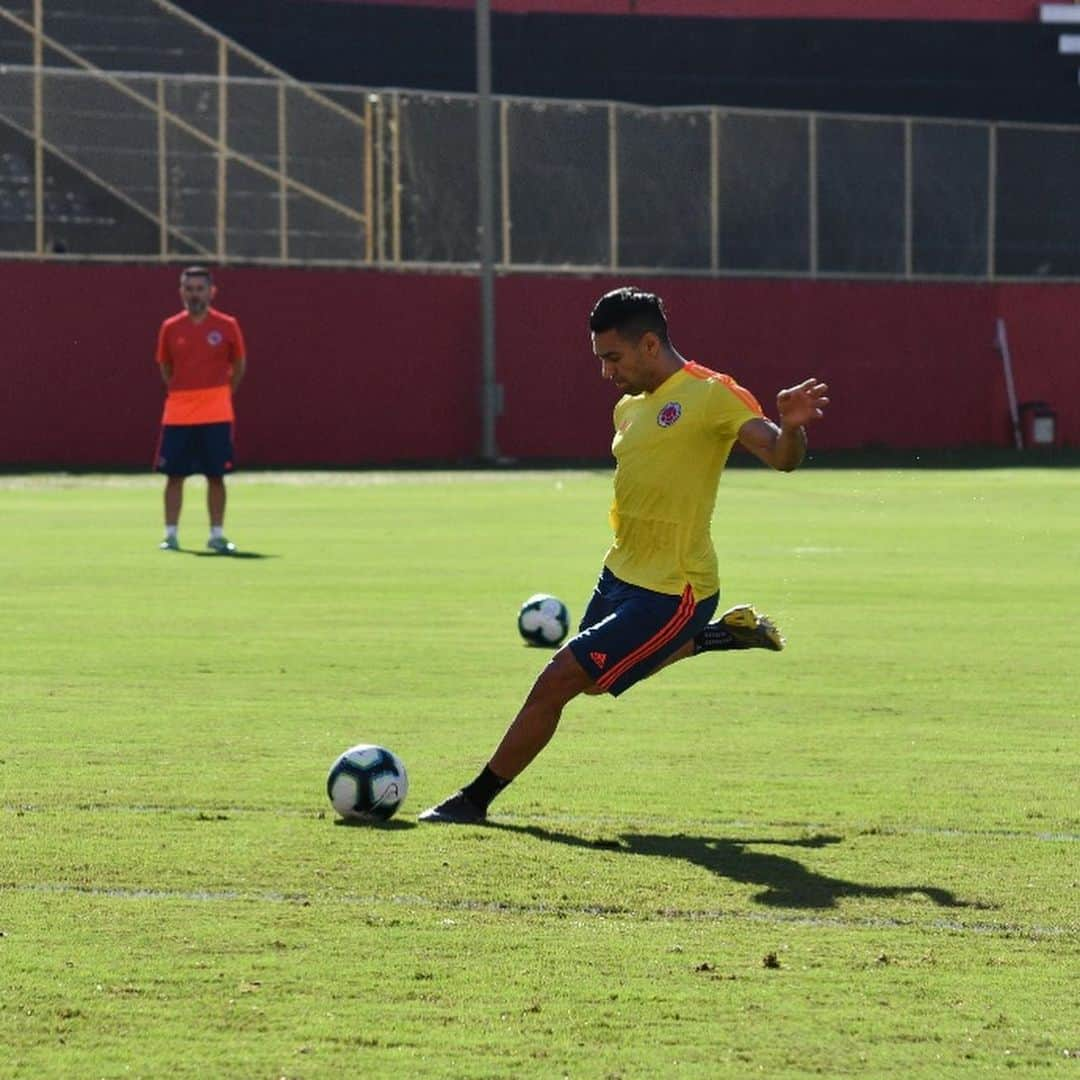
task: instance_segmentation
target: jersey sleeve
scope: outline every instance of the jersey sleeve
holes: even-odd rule
[[[712,420],[717,428],[725,435],[735,438],[743,424],[749,420],[763,417],[764,413],[759,403],[752,393],[740,385],[730,375],[718,374],[711,403]]]
[[[233,350],[232,361],[241,360],[246,361],[247,357],[246,346],[242,330],[238,321],[234,319],[232,323],[233,337]]]

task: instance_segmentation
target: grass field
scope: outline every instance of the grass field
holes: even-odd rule
[[[680,664],[624,696],[573,702],[552,745],[497,802],[490,828],[417,826],[415,813],[474,776],[547,656],[516,639],[515,608],[531,592],[552,591],[580,615],[606,547],[610,476],[602,472],[252,475],[233,480],[228,531],[250,558],[196,557],[206,537],[201,481],[190,485],[179,554],[159,552],[160,484],[150,477],[1,477],[0,631],[0,1077],[513,1078],[1080,1076],[1080,590],[1080,470],[830,471],[809,468],[791,477],[738,468],[725,475],[715,527],[726,605],[750,599],[779,622],[790,642],[784,654],[712,654]],[[412,787],[404,810],[384,829],[336,825],[322,785],[339,750],[362,740],[387,744],[408,762]]]

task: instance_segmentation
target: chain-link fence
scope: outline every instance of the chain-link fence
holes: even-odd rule
[[[475,265],[478,259],[477,108],[472,96],[301,85],[218,39],[170,19],[167,48],[151,55],[147,41],[164,32],[150,16],[164,1],[116,0],[103,22],[92,0],[70,0],[53,8],[22,0],[0,6],[0,256],[45,258],[78,257],[416,268]],[[656,109],[606,103],[497,98],[496,254],[502,269],[959,279],[1080,277],[1080,128],[708,108]],[[154,74],[131,74],[124,65],[154,65]]]

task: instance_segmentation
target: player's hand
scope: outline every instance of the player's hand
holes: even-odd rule
[[[777,396],[777,405],[781,428],[795,428],[821,418],[829,402],[827,385],[813,378],[808,378],[799,384],[781,391]]]

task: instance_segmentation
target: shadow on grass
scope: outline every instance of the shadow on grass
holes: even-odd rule
[[[334,820],[334,826],[347,828],[370,829],[381,831],[402,831],[417,828],[419,823],[405,819],[394,818],[385,821],[377,820],[347,820],[339,817]]]
[[[928,884],[902,885],[879,885],[849,881],[813,872],[794,858],[781,854],[748,850],[752,847],[789,848],[819,848],[843,842],[841,836],[821,835],[792,839],[757,838],[749,839],[717,838],[702,836],[623,833],[615,840],[597,840],[535,826],[524,826],[488,821],[488,827],[528,835],[540,840],[595,850],[609,850],[631,855],[648,856],[685,861],[732,881],[762,887],[752,898],[755,903],[771,907],[822,910],[834,908],[842,898],[876,898],[891,899],[918,894],[926,897],[941,907],[968,907],[973,905],[957,899],[951,891]]]
[[[178,553],[192,555],[198,557],[228,560],[255,559],[266,559],[280,557],[275,555],[245,550],[239,550],[229,555],[223,555],[217,552],[206,550],[185,549],[181,548]]]

